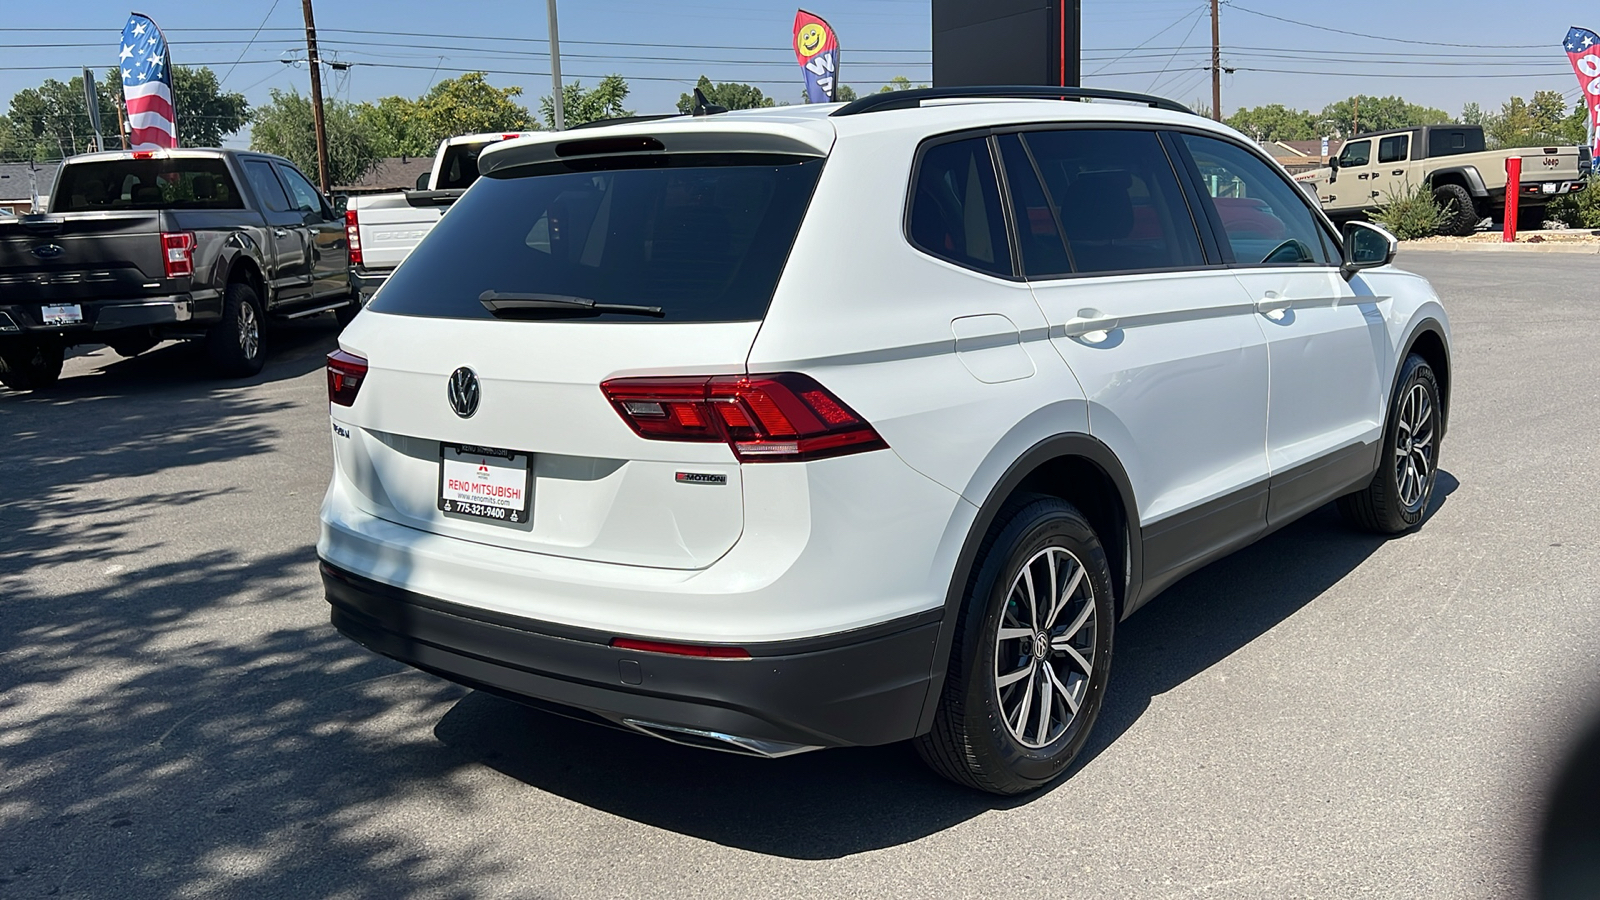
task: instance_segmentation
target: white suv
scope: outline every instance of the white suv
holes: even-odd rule
[[[370,649],[458,682],[684,744],[764,756],[911,739],[940,774],[982,790],[1019,794],[1058,777],[1082,747],[1106,693],[1115,624],[1179,578],[1331,500],[1362,527],[1393,534],[1418,526],[1429,506],[1450,388],[1447,317],[1427,281],[1392,267],[1394,239],[1360,223],[1339,235],[1279,167],[1239,134],[1161,99],[1105,92],[1011,88],[907,91],[835,105],[662,118],[511,140],[483,151],[480,178],[343,334],[327,365],[335,463],[318,548],[334,625]]]

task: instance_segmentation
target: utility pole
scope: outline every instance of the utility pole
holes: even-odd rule
[[[1356,95],[1353,99],[1353,120],[1352,135],[1359,133],[1359,103],[1360,95]]]
[[[547,0],[552,83],[553,87],[552,100],[555,130],[560,131],[565,129],[564,114],[564,97],[560,65],[559,42],[557,18],[557,0]]]
[[[1212,118],[1217,121],[1222,121],[1220,96],[1221,84],[1219,13],[1219,5],[1218,0],[1211,0],[1212,57],[1211,62],[1212,88]]]
[[[320,188],[324,194],[331,193],[328,151],[320,73],[320,62],[316,39],[312,0],[302,0],[306,32],[307,49],[311,83],[311,95]]]

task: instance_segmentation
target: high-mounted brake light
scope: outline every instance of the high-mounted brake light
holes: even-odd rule
[[[156,157],[156,153],[153,151],[133,151],[131,155],[133,159],[141,160],[148,159],[152,159]]]
[[[328,396],[330,403],[347,407],[352,406],[368,371],[368,360],[341,350],[337,350],[327,355]]]
[[[196,236],[192,233],[162,233],[160,237],[163,250],[164,272],[166,278],[187,277],[194,273],[193,255],[196,245]]]
[[[751,659],[748,651],[740,647],[685,644],[621,638],[615,638],[609,643],[613,648],[701,658],[730,659]]]
[[[727,442],[741,462],[768,462],[812,460],[888,447],[873,427],[809,376],[797,373],[746,376],[635,378],[613,379],[602,384],[603,392],[634,431],[646,439],[691,442]]]
[[[348,256],[349,265],[356,266],[364,265],[360,239],[358,213],[353,209],[347,209],[345,216],[345,226],[349,258]]]

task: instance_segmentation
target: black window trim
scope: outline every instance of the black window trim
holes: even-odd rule
[[[1008,283],[1025,283],[1017,250],[1018,240],[1010,209],[1010,197],[1001,162],[997,157],[998,148],[993,138],[996,128],[984,127],[946,133],[925,138],[918,144],[904,196],[902,219],[902,236],[907,245],[917,253],[958,268],[965,272]],[[1011,250],[1010,275],[1004,275],[967,265],[929,251],[912,239],[911,218],[921,171],[927,153],[936,146],[982,138],[990,154],[991,164],[994,169],[1003,223],[1007,233],[1007,247]]]
[[[1064,225],[1044,183],[1043,175],[1030,148],[1017,132],[998,130],[992,137],[996,159],[1000,161],[1003,183],[1006,190],[1006,204],[1009,216],[1014,220],[1015,208],[1010,192],[1009,170],[1004,166],[1003,153],[999,145],[1000,139],[1009,134],[1018,135],[1018,144],[1027,160],[1034,179],[1045,199],[1057,231],[1057,238],[1061,241],[1069,267],[1069,272],[1032,276],[1027,274],[1026,261],[1021,258],[1020,222],[1014,222],[1015,242],[1019,248],[1018,260],[1014,269],[1028,281],[1050,281],[1073,277],[1077,270],[1076,259],[1070,244],[1065,238]]]
[[[1313,223],[1319,230],[1319,235],[1330,243],[1323,249],[1336,259],[1331,263],[1251,263],[1241,262],[1234,258],[1226,232],[1216,215],[1214,205],[1206,202],[1209,195],[1202,187],[1197,166],[1183,141],[1174,139],[1173,143],[1182,156],[1189,174],[1189,189],[1194,192],[1194,201],[1199,203],[1213,232],[1213,236],[1226,260],[1224,268],[1236,269],[1339,269],[1343,242],[1338,233],[1320,207],[1312,207],[1305,193],[1297,184],[1278,170],[1278,164],[1258,149],[1228,135],[1203,129],[1180,127],[1166,129],[1173,135],[1186,134],[1213,139],[1229,144],[1254,156],[1285,181],[1300,204],[1312,214]]]
[[[1125,269],[1084,272],[1075,271],[1069,274],[1044,276],[1027,279],[1031,282],[1050,282],[1119,276],[1211,271],[1226,268],[1207,237],[1207,229],[1202,226],[1182,168],[1172,155],[1162,134],[1172,128],[1163,124],[1109,121],[1075,122],[1037,122],[997,126],[989,130],[997,134],[1024,134],[1031,131],[1105,130],[1154,132],[1176,180],[1193,229],[1202,249],[1201,264],[1137,269]],[[1025,136],[1020,142],[1035,168],[1037,178],[1054,214],[1055,205],[1031,152]],[[1068,254],[1076,270],[1076,263],[1057,214],[1058,235],[1068,248]]]

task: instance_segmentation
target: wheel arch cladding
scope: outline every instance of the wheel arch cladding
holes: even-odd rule
[[[1405,352],[1398,359],[1402,370],[1405,358],[1413,353],[1422,357],[1432,369],[1439,387],[1441,403],[1440,428],[1441,436],[1448,430],[1451,389],[1451,378],[1449,354],[1439,325],[1431,319],[1421,324],[1411,338]],[[1397,385],[1399,376],[1398,370],[1395,377]]]
[[[1138,596],[1142,561],[1135,498],[1126,472],[1111,449],[1088,434],[1060,434],[1038,442],[1011,464],[984,501],[962,546],[946,596],[943,620],[933,662],[933,674],[917,733],[929,731],[948,669],[956,624],[983,540],[1006,501],[1016,493],[1036,493],[1057,497],[1079,508],[1101,539],[1112,572],[1116,619],[1120,620],[1128,606]]]

